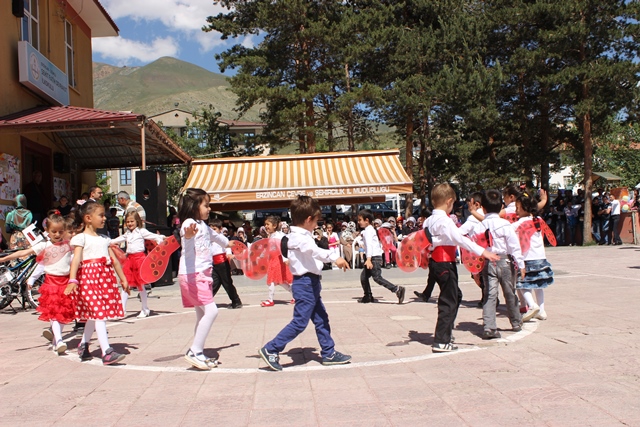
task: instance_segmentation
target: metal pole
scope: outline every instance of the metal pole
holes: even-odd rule
[[[141,123],[141,170],[146,170],[146,157],[145,136],[145,120],[143,119]]]

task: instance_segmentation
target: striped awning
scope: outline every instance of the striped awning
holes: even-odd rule
[[[323,205],[359,203],[383,199],[385,195],[413,192],[413,183],[400,163],[398,150],[342,152],[297,155],[278,155],[262,157],[236,157],[192,161],[191,172],[184,187],[202,188],[210,194],[212,203],[217,204],[249,205],[247,209],[258,205],[267,207],[286,206],[298,195],[308,195],[320,200]]]

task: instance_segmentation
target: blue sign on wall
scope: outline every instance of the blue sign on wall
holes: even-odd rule
[[[67,75],[58,68],[27,41],[18,41],[18,48],[19,72],[19,81],[23,84],[53,103],[59,105],[69,105],[69,96],[68,79]]]

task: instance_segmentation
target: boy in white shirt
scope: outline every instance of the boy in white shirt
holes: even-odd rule
[[[483,339],[492,339],[501,337],[496,325],[496,302],[498,295],[498,286],[502,287],[506,303],[508,315],[513,331],[520,331],[522,327],[522,321],[515,289],[515,270],[509,256],[513,257],[519,268],[523,279],[525,274],[524,265],[524,258],[521,251],[519,240],[509,220],[500,218],[499,214],[502,207],[502,198],[500,192],[496,190],[487,190],[482,197],[482,207],[485,213],[485,217],[482,223],[489,235],[489,250],[500,257],[496,262],[486,262],[482,274],[486,289],[483,301],[483,322],[484,326]]]
[[[293,319],[276,337],[259,350],[259,354],[272,370],[279,371],[283,369],[279,362],[279,353],[284,350],[285,346],[306,329],[310,320],[314,323],[321,350],[322,365],[330,365],[345,364],[350,362],[351,356],[335,351],[335,344],[330,334],[330,328],[328,316],[320,295],[321,287],[321,273],[324,262],[334,262],[339,268],[348,269],[349,265],[347,261],[334,252],[318,247],[312,235],[318,220],[322,215],[321,208],[317,201],[308,196],[298,196],[292,203],[290,208],[292,222],[291,231],[287,236],[287,241],[282,244],[285,255],[289,260],[289,267],[293,276],[292,292],[295,300]]]
[[[373,297],[369,278],[371,277],[375,282],[391,291],[397,296],[399,304],[403,304],[406,289],[402,286],[397,286],[382,277],[381,273],[382,265],[382,248],[378,236],[377,231],[372,224],[374,221],[374,217],[372,211],[368,209],[364,209],[358,212],[358,224],[363,230],[361,233],[364,243],[366,259],[360,278],[362,289],[363,287],[364,295],[358,302],[365,303],[371,303],[376,301]]]

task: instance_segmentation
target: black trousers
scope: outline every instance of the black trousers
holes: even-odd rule
[[[231,276],[231,271],[230,264],[227,259],[225,262],[213,265],[212,274],[213,284],[212,288],[213,296],[219,291],[221,284],[233,304],[241,303],[241,302]]]
[[[437,283],[440,289],[440,294],[438,300],[438,315],[434,338],[434,344],[446,344],[451,342],[451,336],[460,303],[462,298],[462,294],[458,286],[458,276],[457,267],[455,262],[436,262],[430,259],[429,266],[429,277],[428,281],[433,280]]]
[[[371,260],[373,267],[372,269],[363,268],[360,277],[361,285],[365,296],[373,297],[369,279],[371,278],[378,284],[393,292],[397,292],[398,287],[382,277],[381,273],[382,263],[382,256],[372,256]]]

